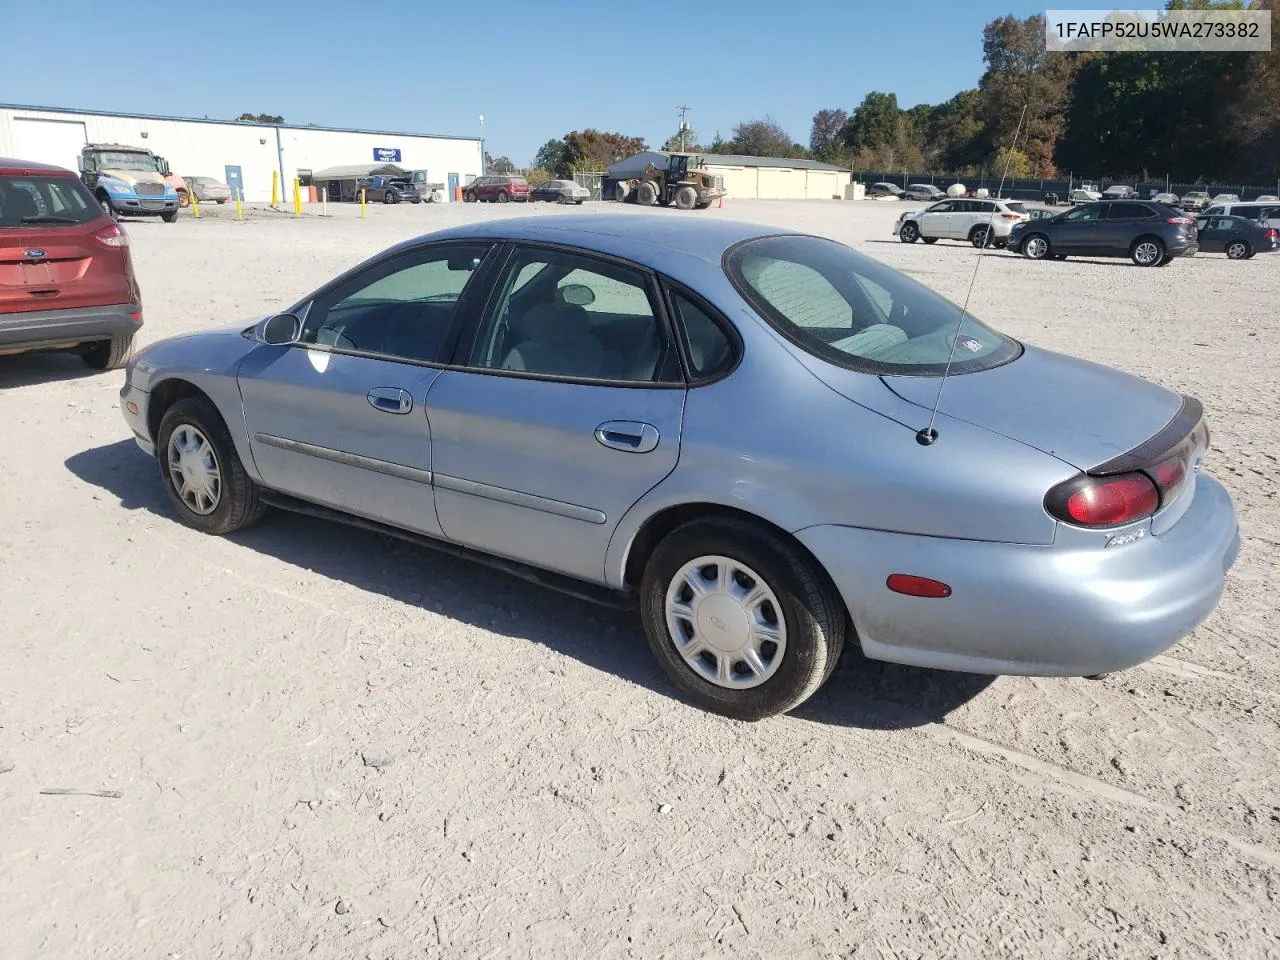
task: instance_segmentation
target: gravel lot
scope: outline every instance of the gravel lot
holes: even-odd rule
[[[1237,497],[1245,543],[1216,615],[1165,657],[1102,681],[979,677],[874,664],[849,653],[826,688],[798,714],[749,726],[701,713],[675,700],[632,620],[376,536],[284,515],[227,540],[204,537],[175,522],[151,461],[135,449],[116,407],[121,374],[92,374],[71,356],[0,357],[0,413],[6,450],[0,478],[0,605],[5,666],[0,701],[0,953],[6,958],[709,958],[1280,958],[1280,508],[1280,255],[1235,264],[1216,254],[1144,271],[1120,261],[1031,262],[997,253],[982,260],[970,308],[1024,340],[1113,365],[1203,399],[1214,444],[1207,465]],[[146,308],[142,341],[248,319],[286,305],[336,272],[400,239],[465,220],[526,213],[522,207],[435,205],[332,209],[332,219],[205,207],[203,219],[128,224]],[[888,234],[897,203],[730,202],[694,217],[736,217],[834,236],[963,301],[978,254],[960,243],[902,245]],[[538,205],[533,216],[573,216],[593,210]],[[119,792],[119,796],[42,795],[49,788]],[[637,216],[686,216],[622,208]]]

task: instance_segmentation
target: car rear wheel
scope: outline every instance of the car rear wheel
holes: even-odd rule
[[[991,246],[993,242],[993,233],[989,226],[977,226],[971,230],[969,237],[970,242],[974,247],[979,249]]]
[[[1152,237],[1144,237],[1135,242],[1130,251],[1130,256],[1133,263],[1138,266],[1147,267],[1159,265],[1165,255],[1164,245],[1159,239]]]
[[[1050,247],[1048,239],[1040,234],[1033,234],[1024,239],[1021,244],[1021,252],[1025,258],[1036,260],[1042,260],[1050,255]]]
[[[165,491],[183,523],[200,531],[216,535],[231,533],[257,522],[267,510],[259,496],[257,486],[245,471],[226,426],[215,408],[205,399],[192,397],[177,401],[164,413],[157,436],[156,450]]]
[[[899,233],[899,238],[902,243],[913,243],[920,239],[920,233],[918,227],[914,222],[906,221],[901,227]]]
[[[109,340],[97,341],[86,345],[83,349],[82,357],[85,363],[93,369],[106,371],[120,369],[126,364],[132,353],[134,339],[132,335],[113,337]]]
[[[792,541],[763,526],[735,518],[715,517],[694,520],[677,528],[660,543],[646,565],[641,588],[642,621],[650,647],[672,681],[698,707],[742,720],[757,720],[794,709],[812,695],[829,676],[843,648],[847,619],[841,600],[824,571]]]
[[[497,202],[501,203],[505,203],[510,202],[510,198],[509,194],[504,191],[498,193],[497,198]]]
[[[1248,259],[1251,255],[1251,250],[1249,244],[1244,241],[1234,241],[1226,247],[1226,254],[1228,258],[1237,260]]]

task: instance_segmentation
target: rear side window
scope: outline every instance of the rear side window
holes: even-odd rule
[[[1138,203],[1117,202],[1111,204],[1107,215],[1109,219],[1145,219],[1154,215],[1154,211],[1146,205]]]
[[[987,369],[1015,359],[1022,351],[1017,342],[962,314],[960,308],[922,285],[838,243],[815,237],[791,235],[759,238],[735,245],[725,256],[725,270],[737,289],[760,315],[799,348],[837,365],[870,373],[927,376],[942,375],[955,344],[951,371],[957,374]]]
[[[30,226],[71,226],[90,222],[102,216],[101,209],[77,178],[62,176],[20,176],[0,175],[0,228]]]
[[[691,373],[694,380],[710,379],[732,367],[735,359],[735,347],[727,332],[712,317],[705,307],[680,291],[672,291],[671,301],[680,323]]]

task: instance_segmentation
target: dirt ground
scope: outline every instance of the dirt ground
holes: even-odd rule
[[[1270,958],[1280,958],[1280,502],[1280,254],[1237,263],[1215,254],[1144,271],[1120,261],[1030,262],[1001,253],[982,259],[970,308],[1015,337],[1121,368],[1202,398],[1214,442],[1206,465],[1236,497],[1245,543],[1216,614],[1164,657],[1101,681],[981,677],[891,666],[848,654],[827,687],[795,715],[750,725],[706,715],[675,700],[633,621],[454,560],[317,521],[281,515],[229,539],[208,538],[175,522],[152,462],[134,446],[116,406],[121,373],[92,374],[73,356],[0,358],[0,412],[5,450],[0,478],[0,824],[0,954],[7,960],[105,958],[713,958]],[[202,221],[128,223],[145,305],[143,340],[247,320],[285,306],[340,270],[395,241],[463,220],[526,213],[522,207],[437,205],[331,209],[331,219],[205,207]],[[957,243],[902,245],[889,235],[893,203],[734,202],[693,216],[752,220],[834,236],[963,301],[977,252]],[[527,213],[563,217],[591,211],[541,205]],[[119,795],[46,794],[52,787]]]

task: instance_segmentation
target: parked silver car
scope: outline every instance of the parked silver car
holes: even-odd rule
[[[580,595],[636,603],[653,653],[692,702],[737,718],[756,719],[798,706],[829,677],[847,638],[871,658],[982,673],[1089,675],[1126,668],[1167,648],[1213,610],[1239,545],[1234,507],[1224,487],[1199,469],[1209,440],[1199,402],[1131,376],[1019,343],[962,314],[957,306],[888,267],[831,240],[727,221],[592,215],[504,220],[458,227],[394,246],[256,326],[172,338],[147,346],[129,365],[120,401],[140,448],[158,457],[161,483],[182,522],[215,535],[256,523],[269,505],[371,528],[474,557]]]
[[[231,189],[227,184],[210,177],[198,176],[183,176],[183,180],[199,202],[215,202],[223,205],[233,198]]]

